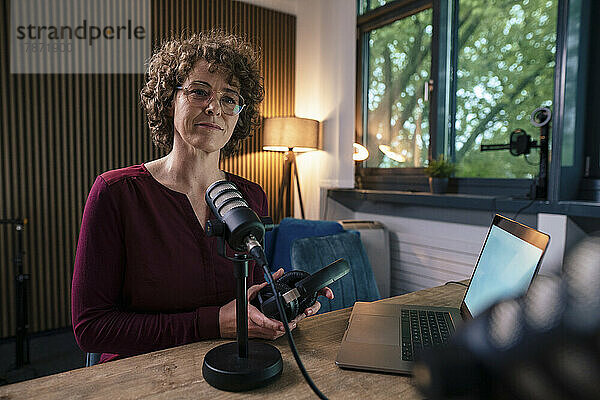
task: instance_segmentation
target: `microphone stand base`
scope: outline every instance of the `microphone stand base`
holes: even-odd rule
[[[231,342],[213,348],[205,355],[202,370],[205,381],[217,389],[235,392],[249,390],[265,386],[276,380],[281,375],[283,364],[281,354],[277,348],[267,343],[253,342],[248,342],[248,358],[239,358],[238,342]]]

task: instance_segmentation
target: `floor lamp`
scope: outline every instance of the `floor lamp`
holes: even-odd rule
[[[283,212],[291,209],[291,189],[293,184],[292,180],[295,177],[302,218],[305,218],[296,161],[296,152],[306,152],[318,149],[319,141],[319,122],[315,120],[295,117],[278,117],[265,119],[263,138],[263,149],[269,151],[281,151],[285,152],[284,159],[284,166],[281,185],[279,191],[277,211],[275,217],[277,221],[284,217]]]

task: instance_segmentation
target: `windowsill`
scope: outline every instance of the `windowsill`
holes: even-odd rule
[[[530,206],[531,200],[513,198],[505,196],[491,196],[467,194],[434,194],[427,192],[418,192],[387,190],[336,189],[328,189],[328,197],[354,211],[359,210],[365,202],[376,203],[389,203],[399,205],[444,208],[476,210],[504,213],[514,213],[527,206],[520,214],[532,214],[543,213],[562,214],[571,216],[592,217],[600,218],[600,203],[581,201],[561,201],[557,203],[541,200],[536,200]]]

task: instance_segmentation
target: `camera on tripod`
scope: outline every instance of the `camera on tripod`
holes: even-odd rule
[[[545,107],[540,107],[532,112],[530,120],[533,126],[540,128],[540,136],[539,143],[530,136],[525,130],[518,128],[511,132],[510,139],[508,144],[499,144],[481,145],[480,150],[486,151],[509,150],[512,156],[528,155],[532,149],[536,148],[540,149],[540,153],[539,172],[532,184],[529,197],[532,199],[547,199],[548,173],[548,144],[551,116],[551,112],[549,108]]]

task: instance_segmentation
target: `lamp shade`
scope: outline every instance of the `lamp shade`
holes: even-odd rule
[[[294,152],[304,152],[318,149],[319,143],[319,122],[312,119],[293,117],[277,117],[275,118],[268,118],[264,120],[263,147],[264,150],[278,151],[287,151],[291,148]]]
[[[356,161],[362,161],[366,160],[369,156],[369,153],[367,148],[360,144],[355,142],[353,145],[354,152],[353,153],[353,160]]]

